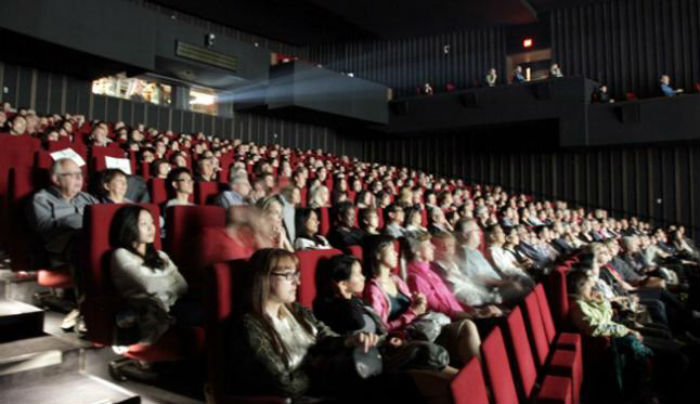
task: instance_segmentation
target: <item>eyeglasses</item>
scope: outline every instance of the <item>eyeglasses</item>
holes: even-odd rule
[[[287,272],[283,273],[277,272],[272,272],[271,275],[274,276],[278,276],[283,278],[287,281],[289,282],[301,280],[300,279],[301,272]]]
[[[59,175],[62,177],[72,177],[77,179],[78,178],[82,178],[83,174],[82,172],[74,172],[70,173],[63,173]]]

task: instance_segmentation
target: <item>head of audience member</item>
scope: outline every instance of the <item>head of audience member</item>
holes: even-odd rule
[[[365,283],[365,279],[360,261],[352,255],[343,254],[334,256],[328,263],[324,271],[317,272],[319,278],[317,290],[319,295],[327,297],[336,296],[348,300],[363,293]]]
[[[142,207],[135,205],[128,205],[119,209],[116,213],[110,227],[110,243],[115,248],[123,248],[142,257],[144,261],[144,265],[154,271],[164,268],[166,263],[160,256],[154,245],[156,237],[156,225],[153,216],[150,211]]]
[[[17,136],[24,135],[27,131],[27,120],[24,116],[17,114],[12,119],[9,124],[10,135]]]
[[[72,160],[67,158],[66,158],[57,160],[53,165],[50,172],[52,185],[56,188],[64,199],[71,200],[82,191],[83,183],[83,174],[79,166]]]
[[[152,149],[148,148],[146,148],[141,150],[140,162],[145,163],[151,164],[155,159],[155,155]]]
[[[372,237],[368,241],[365,256],[367,263],[365,267],[365,278],[372,279],[387,276],[391,274],[392,270],[398,266],[399,258],[394,244],[395,240],[393,237],[382,235]]]
[[[300,274],[298,268],[298,259],[293,253],[280,249],[267,248],[256,251],[249,260],[249,272],[244,281],[245,298],[243,302],[243,310],[252,314],[266,323],[270,330],[274,330],[271,319],[279,314],[280,306],[289,306],[296,301],[297,291],[300,281]],[[285,353],[282,357],[288,357],[284,344],[279,344],[279,348]],[[310,327],[303,321],[299,322],[304,327]],[[306,331],[311,332],[310,328]]]
[[[351,202],[346,201],[338,204],[335,208],[335,224],[340,227],[350,229],[355,227],[356,212],[354,207]]]
[[[262,217],[270,228],[273,235],[279,235],[284,233],[283,214],[283,207],[276,195],[270,195],[258,200],[255,205],[262,211]]]
[[[429,218],[429,224],[433,226],[444,227],[447,223],[447,219],[446,221],[445,215],[442,209],[438,207],[434,207],[429,209],[428,220]]]
[[[488,74],[494,76],[498,75],[497,74],[497,73],[496,69],[492,67],[492,68],[489,69]]]
[[[359,208],[372,208],[376,207],[374,195],[371,192],[362,190],[356,196],[356,203]]]
[[[450,232],[438,232],[432,237],[431,241],[434,247],[434,260],[440,262],[453,262],[456,252],[456,239]]]
[[[170,190],[176,199],[182,199],[184,201],[189,201],[189,196],[193,194],[194,190],[192,174],[190,172],[186,167],[176,167],[169,172],[167,184],[168,184]]]
[[[213,162],[211,158],[200,158],[197,162],[197,174],[200,180],[204,182],[215,181],[215,174]]]
[[[621,241],[622,242],[622,246],[624,253],[628,255],[632,255],[638,253],[640,249],[640,242],[638,236],[624,236]]]
[[[365,208],[359,209],[358,214],[359,214],[358,221],[360,225],[360,228],[369,234],[378,234],[379,220],[379,216],[376,208]]]
[[[171,156],[170,161],[172,166],[175,167],[185,168],[188,166],[186,157],[183,153],[179,152],[176,152]]]
[[[100,190],[104,197],[108,199],[113,203],[120,204],[128,202],[129,201],[125,198],[128,187],[128,179],[126,174],[120,169],[107,169],[102,172],[101,179],[101,188]]]
[[[515,72],[521,74],[522,74],[523,70],[521,65],[517,65],[515,69]]]
[[[171,165],[167,160],[163,159],[156,159],[151,164],[151,176],[155,178],[162,179],[166,180],[171,169]]]
[[[422,216],[421,209],[416,207],[412,207],[407,209],[405,213],[405,218],[404,222],[406,228],[412,227],[413,228],[422,228]]]
[[[386,225],[390,225],[392,224],[402,226],[405,219],[404,208],[398,204],[390,204],[385,210],[384,208],[384,213]]]
[[[670,85],[670,76],[665,74],[661,76],[660,80],[661,84],[668,85]]]
[[[299,206],[301,199],[301,194],[299,188],[291,185],[283,187],[280,193],[288,203],[295,207]]]
[[[317,184],[311,188],[310,192],[309,205],[313,208],[330,207],[330,194],[327,187],[321,184]]]
[[[503,229],[500,225],[494,225],[489,228],[487,240],[490,247],[491,246],[502,247],[506,241],[506,235]]]
[[[251,191],[251,187],[246,170],[238,170],[230,176],[229,182],[231,190],[232,190],[244,198],[248,197]]]
[[[435,248],[431,240],[430,234],[426,232],[421,232],[408,239],[409,252],[408,256],[408,260],[420,263],[431,263],[435,258],[434,252]]]
[[[472,249],[477,249],[481,242],[481,230],[475,219],[463,219],[458,222],[455,230],[455,234],[459,244],[464,245]]]
[[[107,137],[108,132],[106,126],[100,123],[93,127],[90,137],[92,141],[92,146],[98,146],[103,147],[108,145],[109,141],[108,136]]]
[[[593,300],[593,288],[595,285],[596,279],[592,273],[591,268],[586,268],[582,267],[570,272],[567,276],[571,290],[569,293],[577,298],[585,300]]]
[[[302,237],[312,239],[319,233],[320,223],[318,215],[314,209],[308,208],[297,208],[295,214],[295,228],[297,233],[297,237]]]

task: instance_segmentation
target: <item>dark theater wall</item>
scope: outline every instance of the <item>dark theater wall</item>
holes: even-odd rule
[[[128,126],[142,122],[147,126],[157,127],[162,130],[170,129],[177,132],[196,132],[200,131],[225,138],[237,138],[258,143],[274,143],[305,149],[321,148],[335,153],[361,157],[362,145],[360,140],[340,133],[332,128],[296,122],[247,113],[236,113],[234,118],[219,117],[150,104],[91,94],[91,83],[63,75],[0,62],[0,99],[11,102],[13,106],[25,106],[36,110],[38,114],[55,113],[83,114],[89,119],[97,119],[111,121],[123,120]]]
[[[554,10],[551,16],[553,51],[555,60],[559,62],[566,75],[580,75],[608,84],[616,98],[621,98],[628,91],[633,91],[643,97],[659,95],[658,80],[661,74],[669,74],[674,84],[689,92],[700,79],[700,0],[621,0],[608,2],[598,2],[578,7]]]
[[[436,91],[443,91],[446,82],[452,82],[460,89],[473,86],[475,80],[481,82],[490,67],[497,68],[501,76],[498,80],[505,80],[505,36],[503,28],[493,28],[398,40],[373,41],[349,43],[334,43],[311,47],[308,51],[309,60],[339,72],[353,73],[358,77],[383,84],[394,89],[394,96],[416,95],[416,86],[429,81]],[[444,45],[449,45],[450,50],[447,55],[443,51]]]
[[[365,159],[404,165],[480,183],[497,184],[511,190],[533,194],[538,197],[566,200],[577,206],[608,209],[616,215],[637,215],[645,219],[652,218],[656,224],[684,223],[696,241],[700,239],[700,141],[674,144],[576,149],[566,150],[538,149],[538,145],[507,146],[510,142],[502,132],[491,130],[436,136],[396,137],[389,139],[368,140],[365,145]],[[484,144],[485,134],[502,140],[503,147]],[[537,127],[545,131],[546,125]]]

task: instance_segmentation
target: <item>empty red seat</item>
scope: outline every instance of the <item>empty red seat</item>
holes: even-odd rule
[[[306,250],[294,252],[299,260],[299,270],[301,274],[300,280],[300,284],[297,291],[298,299],[299,303],[312,310],[312,303],[316,296],[316,272],[320,262],[342,253],[339,249],[329,249],[327,250]]]
[[[558,333],[554,323],[547,298],[542,284],[538,284],[534,290],[535,295],[538,303],[546,335],[550,345],[554,345],[558,348],[574,350],[579,358],[582,354],[582,339],[580,334],[567,332]],[[582,362],[582,357],[578,360]]]
[[[450,385],[454,404],[489,404],[487,387],[484,378],[480,362],[477,358],[472,358],[467,363],[459,372],[452,381]]]
[[[49,185],[48,174],[45,170],[19,166],[10,170],[9,175],[8,204],[7,202],[8,218],[7,222],[10,236],[7,241],[7,246],[11,261],[11,270],[16,271],[39,269],[36,265],[45,264],[31,258],[40,258],[36,251],[35,244],[40,242],[39,236],[31,230],[27,221],[26,213],[31,203],[30,197],[40,189]]]
[[[196,237],[200,235],[205,227],[224,227],[226,220],[226,212],[223,208],[215,206],[175,206],[167,209],[165,216],[167,225],[166,227],[165,250],[187,280],[189,284],[200,284],[202,279],[198,274],[190,273],[194,266],[191,261],[193,253],[189,247],[194,245]]]
[[[351,255],[352,255],[361,261],[363,261],[363,250],[361,246],[357,245],[352,245],[354,246],[349,246],[348,249]]]
[[[541,369],[545,369],[553,374],[565,376],[570,378],[572,383],[573,402],[578,404],[580,396],[580,390],[583,379],[581,357],[571,350],[559,349],[551,345],[547,339],[536,295],[533,291],[525,298],[524,305],[532,339],[534,346],[535,356],[538,365]]]
[[[552,402],[567,403],[572,401],[572,388],[570,379],[562,377],[548,375],[544,374],[539,376],[542,388],[536,392],[536,384],[538,377],[522,314],[520,308],[516,307],[507,317],[506,322],[508,331],[507,333],[514,357],[518,376],[519,395],[521,400],[530,400],[531,396],[536,402]],[[536,397],[532,397],[535,393]]]
[[[166,185],[164,179],[156,178],[150,178],[148,181],[147,186],[151,197],[151,201],[153,204],[160,205],[168,201],[168,195]]]
[[[516,389],[502,333],[499,327],[495,327],[482,343],[481,347],[487,375],[490,383],[494,404],[511,404],[520,402]],[[546,376],[539,394],[535,397],[534,402],[570,404],[571,390],[571,381],[565,378]]]
[[[195,203],[198,205],[204,205],[212,202],[214,197],[219,194],[219,183],[215,182],[199,182],[195,184]]]

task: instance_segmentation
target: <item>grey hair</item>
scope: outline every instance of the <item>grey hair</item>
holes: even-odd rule
[[[52,177],[55,176],[62,174],[65,164],[70,161],[70,162],[74,161],[69,158],[62,158],[60,159],[55,161],[52,166],[50,170],[50,174]]]
[[[244,182],[249,182],[247,173],[245,170],[239,169],[234,171],[233,173],[233,169],[230,177],[229,182],[231,186],[237,185]]]

